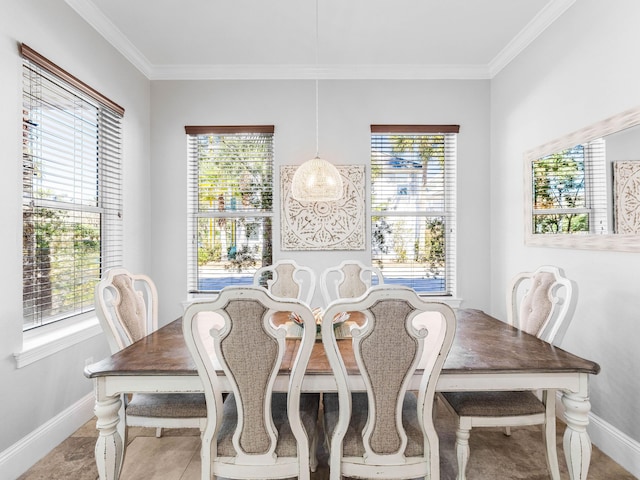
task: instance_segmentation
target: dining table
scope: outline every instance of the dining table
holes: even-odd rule
[[[574,480],[586,480],[591,456],[591,443],[587,430],[590,409],[589,394],[589,378],[601,370],[598,364],[539,339],[487,314],[479,309],[456,309],[457,326],[454,341],[438,380],[436,390],[441,392],[470,391],[556,390],[560,392],[566,426],[563,445],[570,478]],[[96,424],[99,434],[95,449],[96,462],[100,480],[118,480],[125,450],[124,440],[125,419],[122,395],[141,392],[203,392],[203,386],[182,334],[182,320],[179,318],[109,357],[87,366],[83,373],[94,382]],[[306,392],[335,392],[336,384],[322,342],[317,339],[303,381],[302,390]],[[337,340],[352,390],[366,390],[356,364],[351,338],[347,335]],[[274,391],[286,391],[290,372],[301,339],[293,333],[287,336],[284,359],[274,386]],[[418,387],[420,370],[411,381],[410,390]],[[231,388],[220,371],[222,388]],[[350,320],[358,323],[358,312],[353,312]],[[281,314],[281,322],[286,324],[287,317]]]

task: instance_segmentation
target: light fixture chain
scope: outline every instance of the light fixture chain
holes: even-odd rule
[[[319,157],[319,122],[318,91],[318,79],[315,80],[316,100],[316,157]]]
[[[306,202],[327,202],[340,200],[343,193],[343,183],[340,172],[333,164],[319,157],[319,31],[318,0],[315,0],[316,13],[315,24],[315,76],[316,140],[316,157],[304,162],[296,169],[291,182],[291,196],[294,200]]]

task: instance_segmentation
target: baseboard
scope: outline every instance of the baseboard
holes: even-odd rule
[[[640,442],[633,439],[596,415],[589,413],[589,424],[587,429],[593,445],[595,446],[634,476],[640,479]],[[562,393],[558,392],[556,404],[556,413],[560,419],[564,419],[564,407],[560,399]]]
[[[640,442],[638,442],[595,415],[589,415],[590,422],[588,427],[588,431],[593,444],[620,465],[636,477],[640,479]]]
[[[4,451],[0,453],[0,479],[13,479],[17,478],[93,417],[95,401],[92,392],[38,428]]]

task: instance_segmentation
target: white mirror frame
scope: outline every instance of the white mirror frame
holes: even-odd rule
[[[533,197],[532,186],[532,162],[542,157],[606,136],[640,124],[640,107],[636,107],[606,119],[602,121],[527,151],[524,155],[524,205],[525,245],[558,248],[565,248],[620,251],[631,252],[640,252],[640,235],[618,234],[533,234],[532,229],[532,201]]]

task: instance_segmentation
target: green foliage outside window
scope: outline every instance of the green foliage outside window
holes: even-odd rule
[[[25,257],[33,259],[30,265],[25,265],[25,275],[33,280],[25,290],[25,307],[29,306],[29,296],[37,293],[41,300],[37,308],[38,315],[44,317],[56,316],[61,313],[71,311],[80,311],[93,304],[94,288],[100,276],[100,230],[99,215],[84,214],[80,215],[74,212],[48,208],[37,208],[24,211],[24,225],[23,246]],[[84,272],[84,275],[78,275],[73,272]]]
[[[249,133],[228,134],[200,134],[194,138],[197,143],[197,195],[198,200],[197,239],[198,243],[197,252],[198,271],[201,278],[224,278],[230,274],[250,275],[252,269],[272,263],[272,236],[270,215],[273,201],[273,185],[272,136]]]

